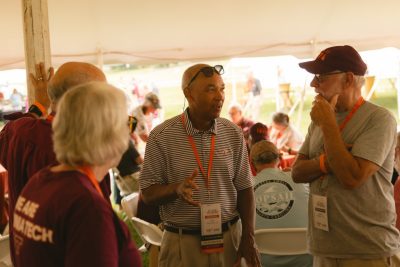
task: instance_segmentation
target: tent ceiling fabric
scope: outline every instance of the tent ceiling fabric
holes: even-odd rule
[[[136,63],[140,64],[182,61],[196,61],[231,57],[254,56],[292,55],[303,58],[312,57],[323,48],[333,45],[351,44],[359,50],[377,49],[388,46],[400,47],[400,0],[373,1],[357,0],[278,0],[185,0],[70,0],[66,1],[48,0],[50,37],[53,66],[57,66],[66,61],[76,60],[97,63],[101,53],[104,64],[123,63]],[[0,14],[2,21],[0,28],[2,47],[0,51],[0,69],[7,69],[24,66],[24,52],[21,0],[0,0],[1,7]]]

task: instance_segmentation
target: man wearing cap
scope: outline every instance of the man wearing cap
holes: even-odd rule
[[[399,232],[395,226],[396,215],[391,181],[394,159],[394,149],[396,142],[396,121],[387,110],[364,100],[360,95],[367,67],[358,53],[352,46],[333,46],[321,52],[315,60],[301,63],[300,67],[315,75],[311,83],[317,93],[310,114],[312,120],[307,136],[292,170],[292,178],[297,183],[310,183],[309,216],[309,248],[314,257],[314,266],[400,266],[400,243]]]
[[[260,266],[259,256],[254,239],[254,196],[250,174],[248,157],[245,143],[241,129],[229,120],[220,117],[224,99],[223,67],[219,64],[213,67],[205,64],[197,64],[185,70],[182,80],[182,88],[189,107],[181,114],[162,123],[151,132],[146,148],[144,163],[139,180],[145,203],[160,205],[160,214],[165,227],[159,258],[159,266],[189,266],[193,267],[214,266],[239,266],[242,256],[247,262],[248,266]]]
[[[137,125],[135,130],[135,134],[137,134],[143,142],[147,142],[149,135],[150,130],[152,129],[152,125],[153,115],[157,110],[161,108],[160,102],[158,96],[151,92],[147,94],[146,93],[143,104],[135,108],[132,114],[137,120]]]
[[[271,142],[265,140],[261,140],[253,145],[251,149],[250,156],[252,162],[256,169],[257,174],[254,178],[255,181],[254,188],[256,203],[256,230],[260,229],[281,228],[303,228],[307,227],[307,210],[309,191],[308,185],[294,183],[289,172],[285,172],[279,169],[280,157],[280,153],[276,146]],[[263,266],[278,267],[278,266],[297,267],[312,267],[312,256],[308,254],[292,255],[282,255],[278,256],[274,255],[262,254],[261,257]]]

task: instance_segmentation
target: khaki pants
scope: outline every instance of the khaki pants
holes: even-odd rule
[[[237,256],[237,250],[239,245],[241,234],[241,223],[240,220],[238,222],[230,226],[230,229],[223,234],[224,244],[224,251],[220,253],[206,254],[201,252],[200,241],[200,236],[192,235],[186,235],[164,231],[159,258],[159,267],[202,267],[206,266],[213,267],[231,267],[233,266]]]
[[[379,259],[343,259],[327,258],[316,256],[314,256],[313,263],[313,267],[400,267],[400,252],[390,257]]]

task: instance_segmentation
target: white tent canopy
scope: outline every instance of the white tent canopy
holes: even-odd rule
[[[315,56],[321,49],[333,45],[351,44],[359,50],[369,50],[388,46],[400,47],[400,1],[396,0],[373,1],[357,0],[278,0],[185,0],[70,0],[66,1],[48,0],[48,8],[52,62],[55,67],[66,61],[76,60],[107,64],[118,63],[153,63],[183,61],[187,60],[194,61],[245,56],[293,55],[303,58]],[[21,0],[0,0],[1,33],[0,69],[9,69],[17,67],[24,67],[24,50]]]

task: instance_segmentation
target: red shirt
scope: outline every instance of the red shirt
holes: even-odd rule
[[[96,190],[87,176],[77,171],[51,172],[49,167],[42,170],[32,177],[23,190],[15,206],[13,230],[14,234],[15,266],[47,267],[52,266],[85,266],[108,267],[141,266],[140,256],[131,239],[126,225],[117,218],[108,202]]]
[[[49,165],[57,162],[55,154],[53,150],[52,133],[51,122],[43,119],[38,119],[28,113],[14,113],[7,119],[14,119],[6,124],[0,134],[0,163],[7,169],[8,173],[9,201],[9,214],[13,214],[16,201],[19,195],[26,184],[29,178],[33,176],[36,172]],[[100,185],[104,195],[110,195],[111,190],[109,177],[106,177]],[[12,226],[10,229],[10,242],[12,247],[13,240]],[[13,225],[13,215],[9,219],[10,226]],[[11,251],[11,258],[14,259],[13,251]]]
[[[396,226],[400,231],[400,180],[399,177],[395,183],[394,188],[394,196],[396,211],[397,217],[396,222]]]

